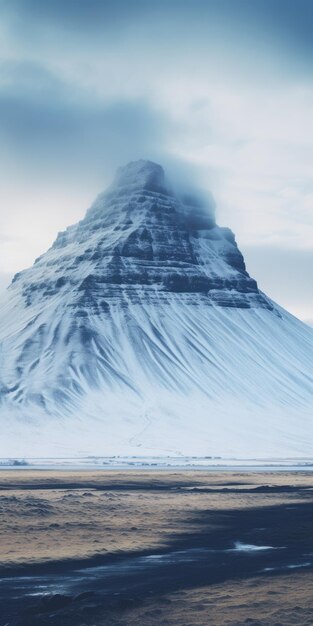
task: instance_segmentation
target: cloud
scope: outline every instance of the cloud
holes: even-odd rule
[[[108,49],[112,44],[126,46],[135,38],[141,48],[144,44],[150,57],[153,51],[148,41],[154,46],[162,33],[162,46],[155,47],[155,53],[161,57],[171,49],[175,59],[175,47],[183,57],[196,55],[201,63],[199,52],[206,53],[210,48],[212,40],[218,51],[232,52],[237,57],[237,51],[251,53],[246,55],[246,62],[261,49],[263,55],[269,48],[274,66],[281,50],[283,57],[289,56],[290,70],[293,63],[299,67],[300,62],[306,65],[312,61],[313,47],[311,33],[313,9],[311,0],[300,0],[295,4],[294,0],[244,0],[196,0],[160,0],[156,3],[139,0],[105,0],[74,0],[46,2],[39,0],[2,0],[1,7],[2,16],[6,21],[12,37],[16,36],[17,42],[27,44],[27,51],[46,42],[47,46],[54,42],[56,48],[58,43],[61,51],[66,44],[74,45],[75,41],[86,48],[101,45],[102,50]]]
[[[161,113],[155,111],[143,99],[103,102],[96,98],[88,97],[78,89],[73,90],[43,67],[35,64],[27,63],[11,64],[10,72],[11,82],[0,93],[0,132],[2,154],[5,150],[14,154],[15,160],[24,162],[26,169],[33,169],[37,173],[44,171],[51,177],[54,172],[63,173],[66,169],[66,176],[71,176],[71,172],[78,174],[81,170],[103,173],[106,168],[110,173],[121,163],[121,158],[126,160],[144,155],[154,147],[154,153],[160,152],[165,140],[165,134],[168,123]],[[7,64],[3,73],[9,71]]]
[[[151,13],[148,3],[143,0],[135,0],[132,4],[125,0],[85,0],[56,0],[47,3],[40,0],[4,0],[2,9],[7,18],[11,19],[17,28],[23,21],[23,30],[25,26],[25,22],[34,29],[39,25],[51,28],[51,25],[56,25],[58,29],[63,26],[67,31],[78,30],[84,33],[89,30],[93,33],[98,30],[103,31],[103,27],[107,30],[118,26],[125,21],[136,19],[141,15]]]
[[[312,318],[313,304],[313,292],[310,286],[312,279],[313,255],[313,249],[308,250],[286,249],[277,248],[273,246],[265,245],[267,246],[242,246],[249,271],[252,276],[257,277],[259,287],[280,304],[295,315],[300,317],[305,320]]]
[[[210,29],[211,24],[227,33],[248,40],[251,36],[255,43],[268,43],[269,35],[280,45],[296,49],[299,54],[304,53],[306,57],[312,50],[311,28],[313,9],[311,0],[300,0],[295,4],[294,0],[256,0],[222,0],[193,0],[193,2],[177,0],[159,0],[156,4],[145,0],[105,0],[55,0],[51,2],[42,2],[42,0],[2,0],[2,13],[18,31],[21,38],[28,29],[49,29],[56,28],[58,33],[77,33],[86,37],[114,33],[136,24],[149,32],[162,22],[166,33],[166,21],[172,30],[172,39],[176,40],[183,34],[189,33],[192,39],[195,34],[193,30],[196,24],[198,34],[203,34],[203,29]],[[177,33],[172,28],[176,23]]]

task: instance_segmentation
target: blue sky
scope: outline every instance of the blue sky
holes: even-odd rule
[[[313,319],[313,295],[311,274],[313,265],[313,128],[312,45],[313,3],[309,0],[163,0],[108,0],[2,0],[0,7],[0,240],[0,281],[4,286],[15,271],[27,266],[50,245],[58,231],[81,218],[95,196],[107,185],[116,167],[135,158],[148,158],[162,163],[175,178],[188,176],[201,186],[211,191],[216,199],[218,223],[232,227],[246,258],[248,269],[267,293],[303,319]]]

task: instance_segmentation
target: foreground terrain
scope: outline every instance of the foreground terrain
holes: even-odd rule
[[[76,472],[15,470],[0,472],[0,543],[1,547],[0,626],[33,626],[47,624],[85,626],[225,625],[260,625],[313,624],[313,601],[311,597],[313,561],[313,475],[309,473],[187,472],[133,471],[127,472]]]

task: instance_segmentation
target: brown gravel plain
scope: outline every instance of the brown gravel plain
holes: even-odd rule
[[[91,563],[96,564],[114,557],[159,553],[180,545],[198,546],[212,536],[220,540],[225,526],[225,542],[231,537],[240,539],[241,530],[249,537],[249,524],[253,523],[253,532],[265,532],[265,524],[269,523],[266,541],[274,545],[292,546],[293,554],[304,541],[313,546],[313,475],[308,472],[219,472],[205,471],[47,471],[13,470],[0,472],[0,568],[3,577],[22,572],[31,573],[32,568],[67,567]],[[243,565],[243,570],[231,572],[220,581],[202,582],[182,579],[179,585],[122,605],[99,602],[86,611],[85,602],[43,614],[35,609],[32,617],[10,622],[21,626],[50,624],[84,626],[183,626],[261,625],[276,626],[313,624],[313,568],[287,569],[266,575],[251,576]],[[258,528],[259,517],[262,521],[263,528]]]
[[[313,490],[313,475],[301,472],[288,474],[275,472],[258,473],[168,472],[146,472],[140,471],[120,472],[77,472],[17,470],[0,472],[0,567],[7,564],[27,564],[50,560],[84,558],[123,551],[150,549],[166,545],[170,537],[197,529],[197,522],[193,527],[192,519],[197,512],[206,511],[209,523],[210,511],[214,512],[232,509],[265,507],[284,503],[286,499],[298,502],[307,501],[301,491],[288,492],[280,491],[279,487],[298,487]],[[277,491],[257,491],[263,485],[277,487]]]

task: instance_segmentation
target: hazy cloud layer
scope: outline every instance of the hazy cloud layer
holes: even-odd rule
[[[244,246],[245,258],[251,273],[258,278],[259,287],[282,306],[293,312],[296,316],[300,317],[306,321],[313,320],[312,314],[313,308],[313,299],[312,290],[309,286],[312,281],[313,253],[313,249],[309,250],[300,250],[276,248],[272,246],[267,245],[265,246]]]
[[[313,224],[313,138],[312,39],[313,5],[311,0],[161,0],[156,4],[145,0],[53,0],[2,0],[0,7],[0,168],[1,198],[0,231],[4,237],[0,247],[0,272],[10,274],[30,264],[53,240],[57,231],[80,218],[97,193],[106,186],[117,166],[135,158],[149,158],[165,164],[175,178],[185,178],[187,173],[216,196],[218,221],[232,227],[240,244],[247,252],[250,269],[275,299],[284,298],[283,288],[292,294],[284,303],[302,317],[313,317],[313,295],[310,301],[310,278],[304,267],[312,261]],[[258,252],[267,248],[275,270],[270,271]],[[291,278],[298,267],[301,276],[296,282]]]

